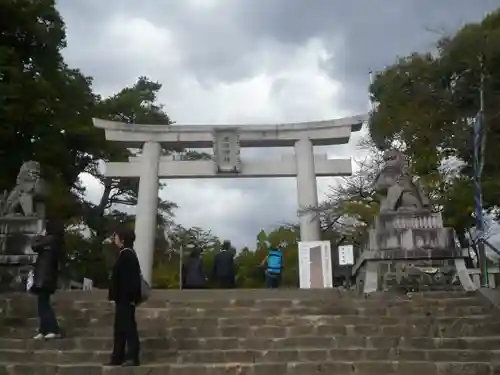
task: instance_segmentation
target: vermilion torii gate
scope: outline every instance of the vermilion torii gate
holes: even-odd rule
[[[366,114],[333,120],[296,123],[261,125],[154,125],[129,124],[98,119],[94,119],[94,125],[105,130],[106,140],[121,142],[128,148],[142,148],[141,156],[130,158],[128,162],[106,162],[105,177],[140,178],[136,219],[136,241],[135,246],[145,279],[150,282],[152,270],[157,208],[158,186],[159,178],[175,179],[192,178],[296,177],[299,209],[318,206],[316,176],[349,176],[352,172],[351,159],[328,159],[326,154],[314,155],[312,146],[323,145],[335,145],[348,143],[352,132],[360,131],[362,125],[367,119]],[[294,147],[295,155],[276,160],[240,161],[240,147]],[[214,160],[199,160],[195,161],[179,160],[161,156],[161,148],[214,148]],[[299,213],[301,241],[320,241],[320,227],[319,218],[312,212]]]

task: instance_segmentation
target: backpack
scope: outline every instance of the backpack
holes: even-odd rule
[[[271,251],[270,249],[268,256],[267,273],[277,275],[281,273],[282,263],[282,254],[279,250],[272,249]]]
[[[140,298],[138,302],[136,303],[140,304],[146,301],[150,298],[151,294],[151,288],[149,284],[144,278],[141,269],[140,270],[140,290]],[[133,252],[137,259],[137,255],[134,249],[128,248],[127,248],[123,250],[129,250]],[[140,264],[139,267],[140,269]]]

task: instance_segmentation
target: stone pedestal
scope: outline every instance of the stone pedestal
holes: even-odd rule
[[[373,225],[369,230],[367,241],[351,273],[356,277],[357,288],[365,293],[396,288],[407,290],[428,290],[462,288],[466,290],[476,290],[466,269],[464,260],[467,254],[455,244],[453,228],[444,228],[441,214],[424,211],[393,212],[381,213],[376,219]]]
[[[28,273],[36,259],[36,255],[32,250],[30,245],[34,236],[41,232],[44,228],[44,220],[37,217],[14,216],[0,217],[0,291],[13,290],[24,290],[25,280]]]

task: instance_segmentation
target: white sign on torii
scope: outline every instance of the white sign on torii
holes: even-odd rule
[[[352,131],[359,131],[367,118],[366,114],[334,120],[285,124],[224,126],[210,125],[151,125],[129,124],[98,119],[94,119],[94,127],[105,129],[106,140],[121,142],[128,148],[142,148],[142,154],[138,157],[131,157],[128,162],[106,162],[105,177],[140,178],[135,229],[137,234],[135,246],[144,277],[147,281],[151,281],[157,209],[158,185],[158,178],[177,179],[190,178],[297,177],[298,210],[318,205],[316,176],[348,176],[352,174],[351,159],[328,159],[326,155],[314,155],[313,146],[333,145],[348,143]],[[240,147],[294,147],[295,155],[276,160],[246,161],[240,160]],[[161,156],[161,148],[214,148],[214,160],[200,160],[190,161]],[[317,215],[311,212],[301,212],[299,216],[301,241],[320,241],[320,224]]]

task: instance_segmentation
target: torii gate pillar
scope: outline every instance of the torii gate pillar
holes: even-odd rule
[[[136,240],[134,245],[139,261],[144,279],[150,283],[152,280],[152,275],[156,226],[158,198],[159,161],[162,148],[158,142],[147,142],[143,144],[141,159],[141,168],[139,184],[138,197],[135,227]]]
[[[295,143],[294,147],[297,170],[297,174],[296,178],[297,184],[298,207],[299,211],[298,213],[300,224],[300,238],[302,242],[313,241],[321,241],[320,222],[319,218],[316,213],[309,210],[318,206],[317,184],[314,159],[313,145],[310,139],[306,138],[302,138]]]

